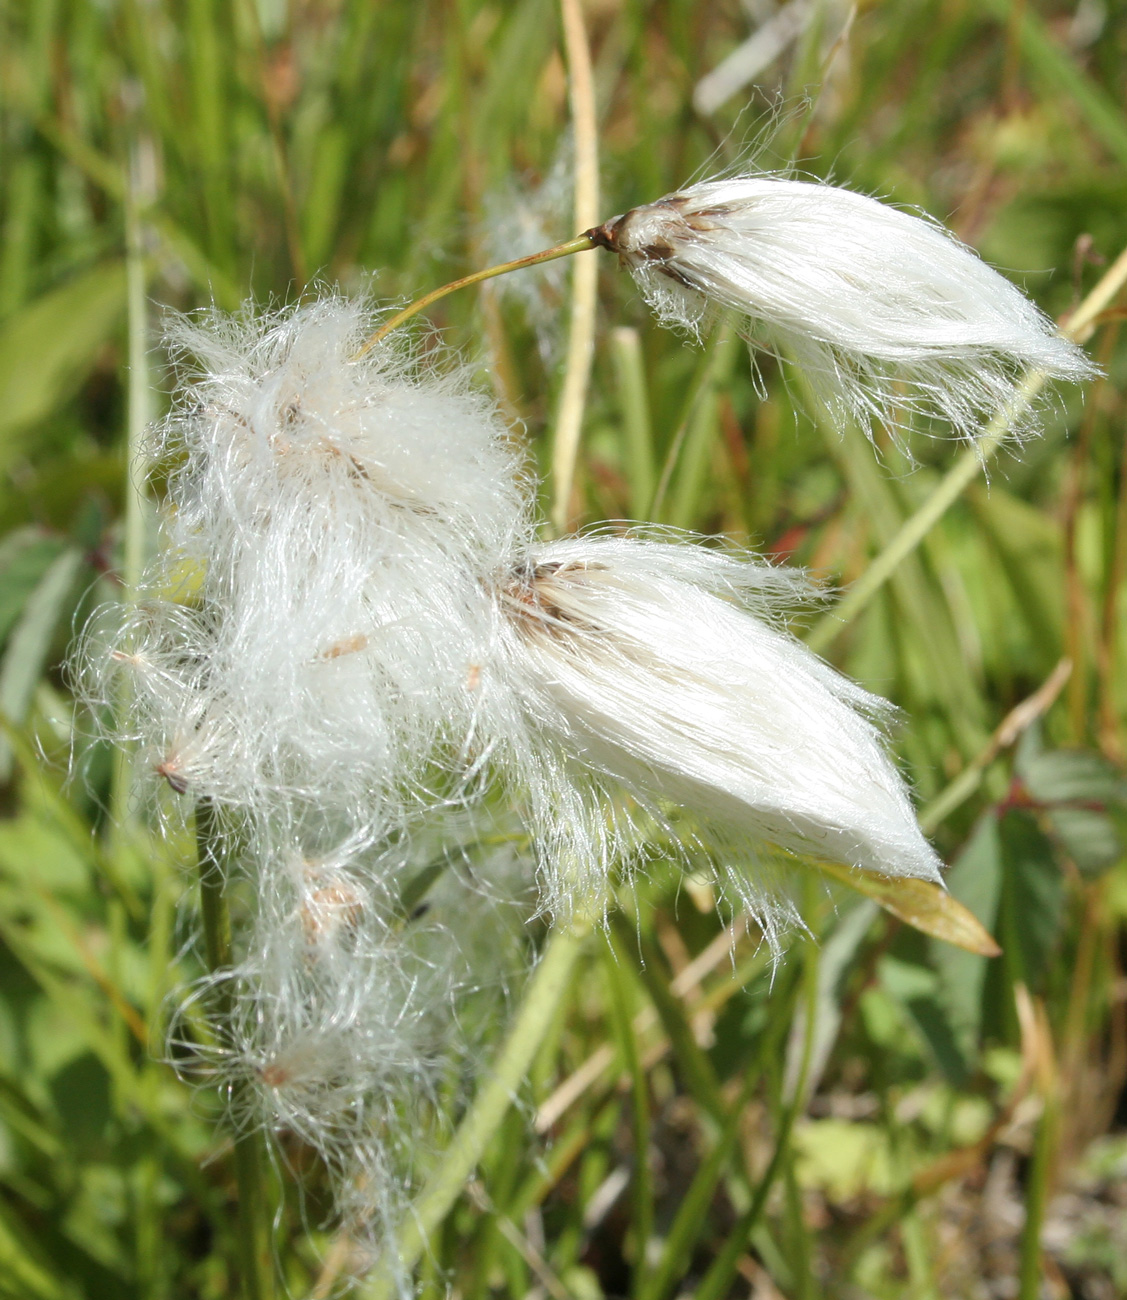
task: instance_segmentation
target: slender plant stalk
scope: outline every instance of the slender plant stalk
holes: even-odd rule
[[[634,1254],[632,1265],[634,1295],[643,1294],[649,1268],[648,1253],[654,1227],[654,1198],[649,1154],[652,1126],[649,1098],[649,1082],[639,1054],[628,992],[625,986],[626,958],[615,942],[612,931],[604,936],[606,984],[610,997],[623,1060],[631,1080],[634,1153],[634,1165],[631,1175],[634,1210],[632,1229]]]
[[[584,946],[586,930],[555,931],[531,980],[514,1023],[488,1077],[456,1131],[441,1162],[423,1188],[405,1220],[395,1250],[395,1258],[383,1264],[360,1294],[367,1300],[389,1300],[396,1294],[397,1278],[410,1273],[419,1262],[432,1235],[453,1206],[494,1133],[501,1124],[551,1025],[575,964]]]
[[[1038,1086],[1043,1100],[1043,1110],[1036,1130],[1032,1161],[1027,1175],[1025,1202],[1026,1217],[1020,1240],[1018,1300],[1040,1300],[1043,1271],[1042,1231],[1052,1186],[1060,1123],[1060,1098],[1055,1065],[1052,1058],[1047,1022],[1042,1008],[1037,1008],[1041,1037]]]
[[[823,653],[852,620],[856,618],[968,486],[974,481],[1005,442],[1016,422],[1048,382],[1044,371],[1032,370],[1027,373],[1013,400],[991,418],[975,446],[963,453],[919,509],[909,517],[834,609],[817,622],[806,638],[806,644],[817,653]],[[1096,328],[1098,318],[1127,283],[1127,249],[1123,251],[1062,328],[1062,335],[1077,342],[1085,342]]]
[[[695,1300],[721,1300],[728,1294],[737,1270],[738,1261],[747,1248],[749,1238],[759,1222],[774,1184],[786,1161],[791,1156],[790,1141],[795,1122],[807,1105],[806,1091],[813,1055],[818,989],[818,953],[815,941],[808,937],[805,941],[803,984],[805,1019],[803,1044],[798,1073],[791,1096],[786,1102],[772,1157],[754,1192],[750,1205],[727,1236],[724,1246],[714,1259],[695,1293]]]
[[[148,360],[148,314],[143,229],[140,207],[142,200],[140,145],[135,138],[131,144],[129,172],[125,191],[127,343],[128,367],[127,394],[127,435],[121,585],[121,600],[126,606],[135,601],[145,561],[145,517],[146,503],[140,480],[144,474],[143,441],[151,406]],[[131,750],[122,744],[115,751],[111,824],[118,839],[134,823],[131,800],[133,761]],[[126,675],[122,675],[116,705],[122,716],[128,711],[130,686]]]
[[[598,265],[594,259],[583,259],[574,266],[567,354],[563,384],[556,416],[553,455],[554,502],[550,521],[559,532],[566,531],[594,350]],[[589,46],[579,0],[561,0],[561,13],[569,74],[569,90],[575,147],[575,225],[583,230],[597,226],[599,213],[598,144],[595,93]]]
[[[382,339],[399,326],[423,311],[435,302],[465,287],[521,269],[555,260],[597,247],[589,231],[574,238],[545,250],[475,272],[441,286],[414,301],[394,315],[372,334],[354,355],[352,360],[359,360],[375,347]]]
[[[237,1193],[237,1232],[240,1279],[244,1300],[271,1300],[275,1294],[273,1260],[265,1172],[265,1154],[261,1137],[252,1127],[236,1128],[232,1137]],[[207,800],[198,801],[195,814],[201,906],[207,965],[212,974],[229,969],[232,963],[231,923],[226,893],[221,829],[213,805]],[[212,1005],[216,1033],[224,1047],[229,1040],[233,998],[230,982],[218,981],[213,988]],[[232,1100],[237,1114],[245,1082],[232,1083]]]
[[[646,379],[640,337],[637,330],[629,326],[618,326],[611,331],[611,350],[614,363],[626,462],[630,469],[631,509],[636,519],[642,519],[653,498],[656,475],[654,460],[652,426],[646,388]]]

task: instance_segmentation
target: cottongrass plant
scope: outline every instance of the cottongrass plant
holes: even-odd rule
[[[615,867],[643,860],[653,841],[689,862],[709,861],[774,943],[795,915],[778,862],[809,857],[886,876],[939,881],[939,861],[923,837],[883,734],[889,707],[832,670],[786,631],[785,614],[806,591],[802,574],[691,539],[641,531],[537,540],[536,486],[511,432],[455,366],[422,365],[390,330],[445,289],[380,323],[366,304],[328,293],[293,309],[174,321],[168,337],[182,383],[152,455],[171,466],[161,554],[114,632],[90,637],[84,653],[90,695],[130,702],[118,732],[212,830],[202,846],[249,895],[249,918],[199,991],[224,1010],[218,1043],[195,1060],[231,1097],[236,1126],[293,1134],[318,1151],[333,1175],[338,1211],[353,1232],[387,1242],[423,1166],[449,1061],[473,1055],[469,1008],[513,952],[486,923],[498,899],[521,897],[519,853],[460,850],[507,806],[517,813],[539,869],[541,906],[563,919],[605,910]],[[664,320],[694,328],[711,305],[742,311],[758,341],[803,363],[833,415],[869,423],[905,406],[943,416],[964,436],[987,407],[1008,401],[1024,366],[1079,380],[1092,368],[1014,288],[934,224],[844,191],[769,176],[691,186],[520,264],[603,245],[621,255]],[[394,1283],[410,1291],[408,1259]]]

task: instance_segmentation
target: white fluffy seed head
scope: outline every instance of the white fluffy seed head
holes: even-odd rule
[[[176,465],[168,486],[166,545],[136,607],[109,646],[104,669],[128,676],[134,718],[128,729],[147,744],[149,764],[175,786],[270,821],[295,798],[367,826],[373,843],[426,808],[457,798],[478,729],[473,673],[489,652],[490,610],[481,587],[531,531],[523,458],[488,401],[470,390],[460,373],[421,375],[387,347],[352,359],[374,322],[361,304],[330,296],[281,315],[177,321],[169,337],[188,375],[175,410],[161,430],[162,454]]]
[[[935,222],[836,186],[759,174],[701,183],[614,218],[598,230],[598,241],[620,255],[661,320],[696,333],[710,309],[727,308],[745,317],[751,343],[799,365],[832,420],[871,429],[875,421],[899,428],[907,413],[939,418],[964,438],[972,438],[985,418],[1014,402],[1023,372],[1035,368],[1053,380],[1084,381],[1098,372],[1080,349],[1057,334],[1053,325],[1021,292]],[[1016,427],[1030,427],[1029,414],[1014,409]]]
[[[337,1213],[347,1232],[379,1253],[393,1240],[411,1197],[439,1147],[446,1122],[438,1096],[448,1099],[472,1079],[479,1041],[496,1023],[499,1001],[519,974],[525,950],[519,922],[524,911],[485,895],[474,878],[451,859],[431,884],[426,911],[403,915],[396,898],[405,881],[426,864],[425,845],[372,852],[351,836],[313,860],[299,842],[247,845],[240,866],[253,890],[253,918],[236,936],[236,965],[204,978],[188,1000],[208,999],[216,984],[223,983],[233,1008],[219,1045],[200,1046],[190,1028],[192,1016],[179,1015],[170,1034],[170,1056],[193,1081],[219,1089],[238,1129],[263,1128],[279,1141],[283,1159],[298,1143],[315,1151],[328,1171]],[[479,865],[499,883],[512,869],[487,853]],[[407,1276],[399,1278],[401,1294],[413,1294]]]
[[[693,837],[720,863],[756,856],[756,844],[897,876],[938,880],[938,858],[920,833],[904,783],[892,764],[876,722],[887,716],[889,707],[828,667],[779,625],[780,610],[800,593],[801,576],[704,547],[634,538],[580,537],[542,545],[530,552],[524,569],[498,596],[504,672],[520,705],[520,724],[506,750],[528,795],[541,840],[568,849],[566,862],[586,861],[585,877],[598,880],[631,833],[607,814],[607,779],[661,818],[673,806],[690,814]],[[548,862],[551,893],[562,902],[574,886],[557,865],[558,847]],[[769,881],[758,892],[753,865],[747,891],[772,929]]]

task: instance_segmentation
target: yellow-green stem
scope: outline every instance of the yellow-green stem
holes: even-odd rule
[[[565,993],[573,967],[584,946],[585,931],[555,931],[528,986],[517,1017],[487,1079],[455,1133],[441,1161],[404,1220],[400,1236],[362,1293],[364,1300],[388,1300],[396,1294],[397,1280],[413,1272],[431,1237],[455,1203],[490,1140],[504,1118],[529,1069]]]
[[[558,533],[567,530],[594,350],[597,301],[597,264],[592,260],[574,265],[566,360],[556,415],[552,455],[553,502],[549,520]],[[595,244],[599,202],[597,107],[591,54],[580,0],[559,0],[568,70],[568,81],[575,154],[574,220],[577,227],[592,227],[585,233]]]
[[[377,330],[370,337],[354,355],[352,360],[359,360],[375,347],[387,334],[437,301],[465,287],[521,269],[555,260],[597,247],[591,232],[586,232],[574,239],[530,255],[478,271],[443,285],[413,302],[394,315]]]

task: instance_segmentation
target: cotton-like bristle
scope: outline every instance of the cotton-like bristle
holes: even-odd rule
[[[172,345],[199,365],[162,433],[161,452],[182,462],[170,481],[166,549],[113,647],[108,667],[129,677],[138,733],[149,743],[151,765],[178,788],[270,819],[274,802],[298,797],[370,824],[373,843],[422,808],[455,798],[476,730],[475,666],[485,657],[491,624],[480,585],[529,531],[522,458],[490,405],[456,378],[414,376],[409,365],[383,350],[351,359],[372,324],[361,305],[330,297],[278,317],[176,323]]]
[[[115,736],[136,743],[144,766],[184,804],[208,803],[234,881],[245,881],[249,913],[235,935],[236,965],[204,979],[199,995],[222,981],[234,1008],[215,1049],[188,1040],[175,1053],[234,1100],[236,1125],[256,1125],[313,1147],[329,1170],[337,1211],[352,1236],[379,1249],[399,1222],[442,1122],[434,1100],[440,1082],[457,1066],[471,1078],[474,1008],[519,972],[518,943],[505,939],[504,907],[514,882],[493,851],[479,854],[491,891],[457,869],[457,844],[473,831],[452,821],[476,792],[489,739],[477,686],[495,634],[489,582],[532,535],[522,455],[489,403],[469,389],[461,372],[423,374],[387,346],[353,359],[375,323],[362,305],[331,296],[283,314],[177,321],[170,339],[186,380],[152,455],[171,464],[162,550],[135,600],[84,638],[81,688],[97,705],[124,705]],[[426,897],[426,915],[414,914],[414,895]]]
[[[701,183],[625,213],[599,229],[599,242],[619,253],[662,321],[696,332],[709,308],[729,308],[745,318],[752,343],[797,364],[834,422],[901,427],[912,413],[943,420],[961,437],[973,438],[985,418],[1013,403],[1022,374],[1032,368],[1052,379],[1080,382],[1098,373],[1090,361],[1016,288],[937,223],[835,186],[764,175]],[[1029,427],[1032,416],[1014,411],[1016,428]]]
[[[585,853],[595,874],[619,848],[600,807],[576,813],[585,775],[593,799],[609,777],[652,807],[669,802],[690,812],[705,843],[727,849],[754,842],[891,875],[938,880],[939,860],[921,834],[903,781],[895,770],[876,724],[889,707],[831,669],[778,625],[778,609],[797,594],[798,576],[703,547],[631,538],[585,537],[537,546],[497,602],[505,636],[504,672],[520,704],[525,732],[507,750],[531,798],[542,837],[577,841],[572,853]],[[538,752],[523,773],[522,746]],[[566,893],[567,880],[553,880],[554,894]],[[563,791],[549,788],[554,778],[566,782]]]
[[[204,979],[191,996],[209,1005],[216,984],[222,984],[233,1009],[219,1048],[200,1047],[193,1036],[178,1042],[188,1023],[181,1016],[173,1030],[173,1058],[197,1082],[216,1087],[233,1102],[236,1128],[259,1127],[284,1140],[292,1152],[295,1139],[315,1151],[329,1170],[338,1216],[356,1241],[381,1254],[406,1211],[410,1196],[429,1166],[444,1126],[437,1095],[458,1067],[469,1077],[479,1031],[495,1018],[498,996],[519,973],[520,944],[507,908],[487,898],[452,863],[434,886],[427,915],[406,919],[395,908],[395,891],[420,865],[401,851],[372,856],[350,839],[314,861],[304,856],[299,845],[250,846],[240,864],[254,885],[255,913],[249,928],[238,937],[238,964]],[[401,1277],[400,1294],[413,1294],[409,1277]]]

